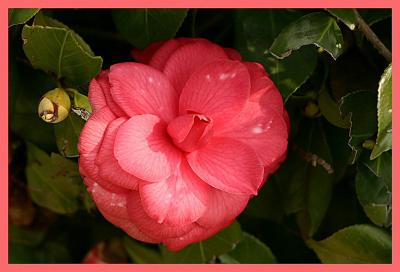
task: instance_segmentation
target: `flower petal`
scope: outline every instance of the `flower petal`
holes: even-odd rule
[[[92,79],[89,86],[88,96],[90,103],[91,104],[93,113],[97,112],[98,111],[104,107],[107,106],[106,99],[103,90],[102,85],[98,82],[102,80],[100,76],[96,76],[98,77]]]
[[[104,107],[96,112],[92,114],[82,130],[79,140],[78,146],[79,156],[79,163],[80,171],[86,175],[92,178],[97,177],[98,168],[95,164],[96,157],[103,139],[104,133],[109,123],[116,118],[115,116],[108,107]]]
[[[169,177],[173,173],[174,169],[178,164],[181,154],[171,143],[166,132],[166,125],[157,116],[146,114],[144,115],[137,115],[132,117],[119,128],[116,136],[114,148],[114,153],[117,160],[122,169],[140,179],[152,182],[162,181]]]
[[[139,189],[142,203],[146,212],[159,223],[165,222],[167,225],[181,226],[189,224],[197,220],[205,211],[207,206],[208,198],[211,188],[194,174],[184,158],[179,165],[177,165],[176,169],[168,179],[164,181],[155,183],[150,183],[142,182]]]
[[[224,48],[225,53],[226,53],[229,58],[229,59],[234,60],[242,61],[240,60],[242,60],[242,56],[240,54],[236,49],[232,48]]]
[[[163,120],[168,121],[172,120],[177,115],[177,94],[167,78],[159,71],[149,66],[143,64],[133,63],[121,63],[112,65],[110,69],[109,77],[111,85],[111,95],[118,105],[130,116],[138,114],[154,114],[160,116]]]
[[[121,117],[112,121],[109,125],[104,135],[104,138],[96,159],[96,163],[98,166],[99,171],[98,172],[99,177],[113,184],[124,188],[133,190],[137,189],[138,183],[140,180],[122,169],[119,165],[118,162],[114,156],[114,145],[117,132],[119,128],[128,118]]]
[[[239,141],[228,138],[221,138],[215,137],[203,148],[188,154],[187,157],[189,164],[196,174],[204,181],[213,187],[229,193],[248,194],[256,195],[263,178],[263,167],[257,155],[253,149]]]
[[[189,111],[205,115],[213,120],[215,127],[228,121],[235,117],[241,110],[249,97],[250,87],[250,81],[247,68],[239,62],[228,60],[222,60],[204,66],[190,77],[181,94],[179,105],[180,113],[185,115]]]
[[[250,195],[236,194],[232,194],[221,191],[217,189],[213,189],[209,195],[209,199],[207,209],[203,216],[196,222],[206,228],[211,228],[216,226],[220,226],[224,225],[233,220],[245,209],[250,198]]]
[[[198,40],[197,42],[193,42],[180,47],[171,55],[165,64],[163,72],[167,76],[174,87],[180,94],[190,76],[197,70],[206,64],[222,59],[228,59],[227,55],[221,47],[205,40]]]
[[[262,89],[267,89],[276,88],[273,82],[269,77],[263,66],[261,64],[254,62],[244,62],[243,64],[247,67],[250,75],[251,83],[251,94],[252,94]]]
[[[193,223],[182,226],[171,226],[164,223],[161,224],[149,217],[142,207],[141,200],[138,191],[132,191],[127,198],[127,202],[128,214],[131,221],[143,232],[150,237],[156,240],[161,240],[175,237],[179,237],[187,233],[192,230],[196,225]]]
[[[135,58],[136,61],[145,64],[149,64],[150,61],[153,56],[159,49],[161,47],[167,42],[165,41],[159,41],[151,44],[143,50],[135,49],[134,48],[131,52],[132,57]]]

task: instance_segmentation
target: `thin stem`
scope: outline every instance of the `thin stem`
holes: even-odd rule
[[[358,29],[364,34],[366,38],[374,47],[388,62],[392,62],[392,54],[377,36],[372,30],[369,26],[360,15],[356,9],[353,9],[356,15],[357,19]]]

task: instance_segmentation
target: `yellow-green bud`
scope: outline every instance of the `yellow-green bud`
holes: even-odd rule
[[[51,123],[57,123],[62,121],[67,118],[70,111],[71,104],[70,99],[68,95],[64,89],[60,88],[56,88],[46,93],[42,98],[39,104],[38,109],[38,113],[41,118],[46,122]]]
[[[319,107],[315,102],[311,101],[309,101],[304,109],[304,115],[309,118],[315,118],[320,116],[321,114]]]
[[[362,147],[368,150],[372,150],[373,149],[375,145],[375,141],[373,140],[365,140],[362,145]]]

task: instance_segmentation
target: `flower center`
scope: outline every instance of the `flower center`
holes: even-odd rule
[[[191,114],[182,115],[178,117],[173,120],[168,124],[167,131],[176,146],[182,150],[186,152],[191,152],[202,147],[207,144],[209,140],[212,135],[212,131],[213,125],[211,119],[201,114],[193,113],[189,113]]]

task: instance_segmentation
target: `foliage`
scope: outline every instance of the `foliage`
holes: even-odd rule
[[[392,66],[378,52],[358,28],[356,12],[351,9],[220,9],[101,9],[9,9],[9,16],[9,182],[10,206],[9,229],[9,262],[14,263],[80,263],[89,250],[101,242],[118,241],[119,247],[103,247],[107,256],[127,256],[120,262],[148,263],[391,263],[392,181]],[[134,61],[131,55],[132,48],[143,49],[153,42],[173,37],[202,37],[239,51],[245,60],[261,63],[280,90],[290,117],[291,127],[287,158],[275,174],[271,175],[257,197],[253,198],[243,213],[233,224],[207,240],[189,246],[175,254],[163,246],[145,244],[134,240],[106,221],[96,209],[79,175],[77,145],[80,132],[91,110],[87,97],[88,84],[100,71],[117,62]],[[37,115],[37,107],[42,95],[57,87],[65,88],[71,99],[72,108],[68,118],[57,124],[44,123]],[[383,9],[364,9],[357,12],[387,48],[391,49],[391,11]]]

